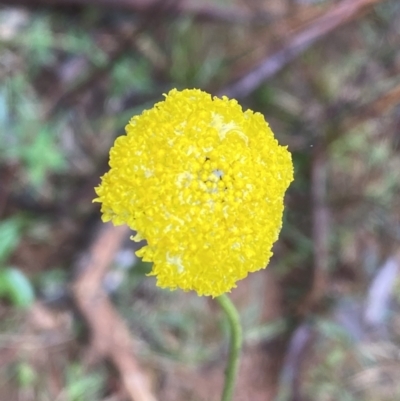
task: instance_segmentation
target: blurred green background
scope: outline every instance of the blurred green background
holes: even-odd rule
[[[206,1],[104,0],[0,0],[0,400],[37,401],[152,401],[218,401],[227,350],[226,323],[211,299],[197,297],[194,293],[170,292],[156,288],[153,278],[145,277],[150,268],[135,257],[129,232],[108,235],[116,239],[115,251],[99,256],[110,260],[95,283],[110,309],[94,306],[92,320],[86,312],[76,290],[99,251],[94,245],[104,231],[93,189],[107,167],[109,149],[130,118],[156,103],[172,88],[201,88],[213,94],[237,98],[245,109],[250,108],[265,115],[279,141],[292,151],[296,175],[287,195],[283,229],[269,267],[242,280],[231,294],[241,313],[245,334],[245,345],[235,400],[270,401],[398,400],[400,396],[400,280],[400,2],[396,0],[212,0]],[[118,349],[119,330],[129,336],[129,353]],[[128,388],[127,376],[143,381],[143,393]]]

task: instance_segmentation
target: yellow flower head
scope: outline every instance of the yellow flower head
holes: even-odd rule
[[[126,224],[138,233],[133,240],[147,239],[147,244],[136,253],[145,260],[153,262],[152,275],[156,276],[158,287],[174,289],[194,290],[200,295],[217,296],[234,288],[237,281],[266,266],[272,254],[271,249],[281,230],[284,194],[293,178],[293,169],[290,152],[284,147],[280,146],[262,115],[248,110],[244,112],[237,101],[217,98],[197,89],[178,91],[174,89],[169,92],[164,101],[132,118],[126,128],[127,135],[118,138],[110,152],[110,169],[102,178],[102,182],[96,190],[101,207],[103,221],[112,221],[115,225]]]

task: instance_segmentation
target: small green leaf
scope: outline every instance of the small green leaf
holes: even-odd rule
[[[33,303],[34,299],[34,293],[33,288],[30,282],[24,274],[20,270],[13,268],[5,268],[0,270],[0,296],[4,297],[10,300],[15,306],[24,308],[29,306]]]
[[[22,388],[28,388],[32,386],[36,381],[38,377],[36,372],[32,367],[31,365],[25,362],[22,362],[17,365],[16,369],[17,377],[19,383]]]
[[[0,266],[6,261],[9,256],[15,249],[18,244],[20,237],[22,221],[19,217],[13,217],[0,222]]]
[[[48,173],[60,171],[65,167],[65,161],[62,154],[57,148],[54,137],[49,127],[42,127],[36,135],[30,146],[26,146],[22,155],[22,159],[24,160],[30,180],[35,187],[40,187],[43,183]]]

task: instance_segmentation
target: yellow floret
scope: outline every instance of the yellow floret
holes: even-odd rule
[[[136,253],[145,260],[153,262],[152,275],[156,276],[158,287],[174,289],[194,290],[200,295],[217,296],[234,288],[237,281],[266,266],[272,254],[271,249],[281,230],[284,194],[293,178],[293,167],[290,154],[285,147],[280,146],[262,115],[248,110],[244,112],[237,101],[217,98],[197,89],[178,91],[174,89],[169,92],[164,101],[132,118],[126,128],[126,135],[118,138],[110,152],[110,170],[102,178],[101,184],[96,190],[101,207],[103,221],[111,221],[115,224],[126,224],[138,233],[137,239],[147,239],[147,244]]]

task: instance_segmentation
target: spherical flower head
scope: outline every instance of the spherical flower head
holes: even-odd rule
[[[265,268],[272,254],[271,249],[281,230],[284,194],[293,178],[293,167],[289,151],[278,143],[262,115],[248,110],[243,112],[236,100],[214,97],[200,90],[194,89],[179,91],[174,89],[152,108],[132,118],[126,128],[126,135],[117,138],[110,152],[110,169],[102,178],[101,184],[96,190],[101,207],[103,221],[112,221],[115,225],[126,224],[138,233],[133,239],[137,241],[145,239],[148,243],[136,253],[146,261],[154,262],[151,275],[156,275],[158,287],[174,289],[194,290],[200,295],[218,296],[230,290],[249,273]]]

